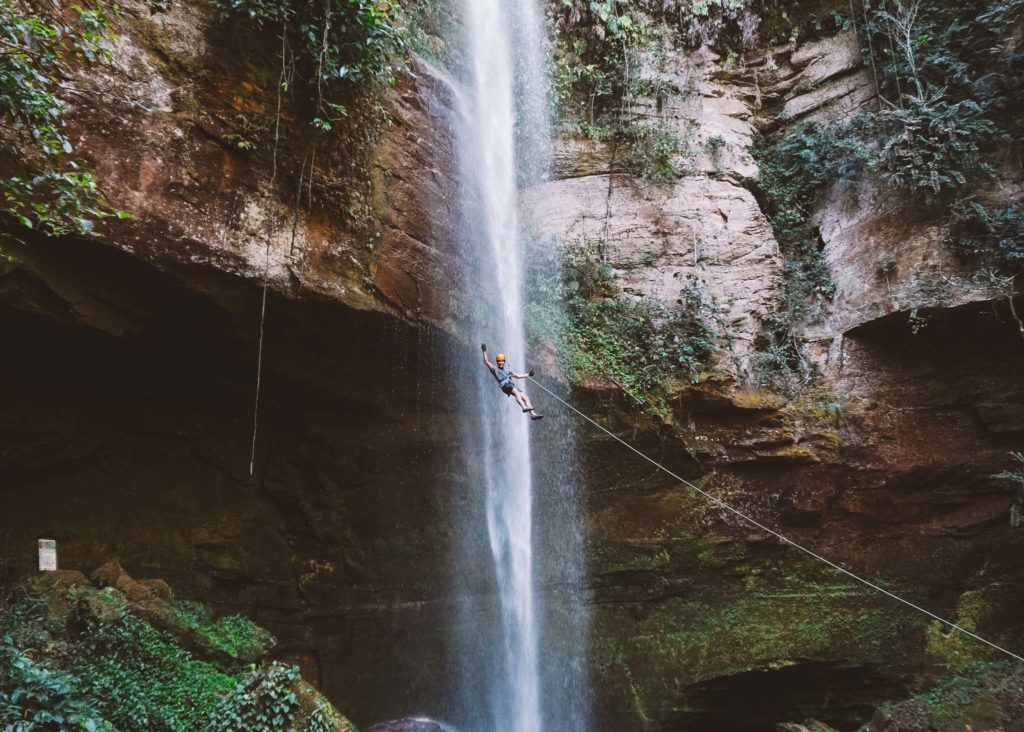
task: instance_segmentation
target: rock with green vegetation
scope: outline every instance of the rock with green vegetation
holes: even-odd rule
[[[0,211],[28,229],[37,228],[52,235],[75,234],[91,236],[98,221],[112,216],[127,217],[126,213],[109,208],[94,175],[76,153],[77,141],[68,132],[65,119],[70,105],[72,81],[76,67],[111,61],[111,40],[106,32],[117,7],[102,1],[69,7],[65,13],[58,3],[45,4],[7,0],[0,4],[0,119],[3,129],[0,139],[0,154],[5,159],[0,172]]]
[[[201,729],[270,732],[287,729],[299,732],[352,732],[356,730],[322,695],[300,678],[298,668],[265,659],[274,639],[246,619],[235,616],[214,621],[200,604],[170,601],[165,583],[131,579],[115,561],[94,572],[98,588],[76,572],[41,573],[21,583],[11,592],[0,615],[0,723],[7,729],[163,730],[184,732]]]
[[[1024,670],[1018,662],[973,663],[956,672],[940,678],[925,690],[909,698],[884,704],[879,708],[870,722],[860,732],[930,732],[934,730],[1002,730],[1013,732],[1024,729]]]

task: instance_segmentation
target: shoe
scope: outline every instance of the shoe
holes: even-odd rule
[[[524,413],[526,413],[532,411],[532,410],[527,408],[523,408],[522,411]]]
[[[539,420],[543,418],[543,415],[539,414],[534,414],[532,415],[531,416],[531,420]]]

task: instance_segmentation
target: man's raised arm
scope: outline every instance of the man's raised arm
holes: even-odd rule
[[[481,342],[481,347],[483,359],[484,364],[488,369],[493,371],[494,367],[488,359],[486,351],[486,345]]]

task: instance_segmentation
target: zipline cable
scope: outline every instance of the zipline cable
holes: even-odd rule
[[[942,617],[854,573],[760,522],[728,504],[712,494],[678,475],[645,454],[579,410],[533,378],[528,376],[529,380],[555,399],[600,430],[639,456],[678,481],[734,515],[860,583],[909,607],[1014,659],[1024,662],[1024,657],[1002,647],[993,642]]]

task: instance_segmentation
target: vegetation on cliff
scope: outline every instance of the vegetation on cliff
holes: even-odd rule
[[[718,322],[718,309],[696,277],[681,281],[676,308],[665,308],[622,292],[602,252],[601,242],[584,241],[553,248],[561,254],[561,261],[553,261],[538,250],[528,257],[526,277],[527,299],[526,320],[530,341],[539,344],[548,343],[555,347],[561,370],[576,384],[590,378],[612,378],[643,404],[656,400],[670,380],[695,381],[708,375],[721,333]],[[531,245],[539,250],[539,242]]]
[[[1024,226],[1019,201],[989,190],[1006,150],[1018,147],[1021,140],[1022,57],[1013,36],[1024,8],[1017,0],[988,0],[982,8],[923,0],[900,0],[894,4],[866,4],[861,14],[840,19],[859,30],[865,62],[871,69],[878,94],[877,106],[848,119],[826,124],[806,123],[786,127],[772,139],[759,141],[753,151],[760,167],[758,192],[786,259],[784,291],[777,310],[768,318],[759,365],[769,382],[807,377],[796,334],[831,296],[833,289],[820,256],[821,243],[811,215],[824,190],[870,174],[926,216],[944,218],[949,244],[958,252],[992,271],[991,279],[1018,274],[1024,264]]]
[[[399,9],[397,3],[368,0],[333,0],[323,3],[309,3],[296,0],[214,0],[214,6],[228,22],[254,26],[258,31],[270,26],[280,32],[282,73],[280,83],[282,90],[287,92],[292,85],[301,85],[305,97],[312,101],[311,123],[318,131],[329,131],[349,114],[348,102],[354,86],[386,77],[392,72],[397,53],[402,47],[403,39],[395,24],[395,17]]]
[[[46,573],[22,583],[7,600],[0,621],[0,721],[8,729],[159,730],[222,730],[341,732],[355,729],[300,679],[297,668],[263,660],[274,639],[240,615],[213,621],[202,605],[172,601],[164,583],[132,580],[113,563],[93,574],[98,585],[116,582],[116,586],[93,587],[77,572]]]
[[[85,235],[92,233],[98,220],[113,215],[127,215],[108,208],[95,177],[74,154],[75,147],[64,126],[70,100],[77,92],[73,83],[73,66],[111,58],[106,33],[112,10],[104,1],[63,8],[59,4],[31,3],[26,0],[3,0],[0,4],[0,124],[0,211],[14,217],[23,227],[37,227],[57,235],[73,232]]]
[[[1013,35],[1024,11],[1024,4],[1013,0],[988,0],[979,12],[976,7],[924,0],[901,0],[890,6],[867,6],[859,23],[866,61],[872,69],[879,94],[878,108],[826,127],[803,125],[790,129],[762,149],[764,160],[789,156],[791,171],[801,180],[814,179],[816,193],[837,180],[848,179],[869,169],[910,201],[927,210],[937,206],[951,211],[952,239],[966,253],[991,256],[999,266],[1017,267],[1024,254],[1019,232],[1019,202],[1004,202],[992,208],[974,199],[984,194],[1006,149],[1015,149],[1024,137],[1021,116],[1024,66]],[[772,209],[786,208],[788,191],[778,191],[775,171],[762,171],[762,184]],[[800,203],[804,212],[813,199]]]

